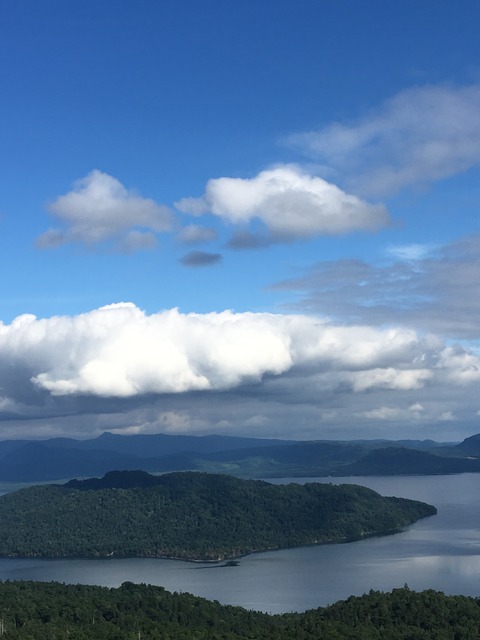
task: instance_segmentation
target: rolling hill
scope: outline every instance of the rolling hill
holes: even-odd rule
[[[435,514],[435,507],[419,502],[400,498],[386,498],[371,490],[354,485],[306,484],[275,485],[259,480],[243,480],[230,476],[191,472],[185,472],[154,476],[142,471],[118,471],[107,474],[102,479],[74,480],[66,484],[34,486],[0,496],[0,555],[12,557],[166,557],[208,561],[218,561],[256,551],[309,544],[345,542],[370,536],[395,532],[420,518]]]

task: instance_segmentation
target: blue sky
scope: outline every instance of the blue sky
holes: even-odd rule
[[[3,274],[0,301],[0,437],[94,436],[107,429],[121,433],[219,433],[306,438],[416,437],[456,440],[480,431],[479,270],[480,57],[477,28],[480,9],[474,0],[447,1],[249,0],[112,1],[2,0],[0,7],[0,265]]]

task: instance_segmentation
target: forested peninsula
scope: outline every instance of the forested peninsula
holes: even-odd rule
[[[386,593],[372,591],[361,597],[353,597],[330,606],[295,614],[271,615],[213,602],[185,593],[171,593],[160,587],[127,583],[118,588],[51,583],[11,582],[0,584],[0,634],[3,640],[56,640],[63,637],[72,640],[233,640],[319,640],[472,640],[480,638],[480,599],[462,596],[449,596],[431,590],[419,593],[412,591],[407,587]]]
[[[274,485],[260,480],[243,480],[230,476],[193,472],[183,472],[154,476],[142,471],[109,472],[103,479],[75,480],[62,485],[47,485],[30,487],[0,497],[0,555],[14,557],[157,557],[216,562],[258,551],[312,544],[348,542],[370,536],[393,533],[421,518],[435,514],[435,507],[413,500],[381,496],[372,490],[355,485],[305,484]]]

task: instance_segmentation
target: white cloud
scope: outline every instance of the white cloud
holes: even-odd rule
[[[16,318],[11,324],[0,324],[0,410],[3,424],[14,416],[13,431],[22,419],[38,418],[39,432],[52,434],[54,421],[71,414],[72,430],[113,428],[149,432],[167,430],[174,432],[242,429],[242,433],[280,434],[283,427],[287,437],[296,437],[292,423],[303,429],[306,437],[320,436],[314,429],[330,430],[333,438],[335,425],[359,424],[374,417],[397,423],[408,419],[437,424],[446,420],[451,425],[457,416],[475,422],[478,409],[472,389],[479,383],[480,357],[466,348],[444,344],[440,339],[399,328],[379,329],[363,326],[337,326],[312,316],[257,313],[235,313],[183,314],[174,309],[148,315],[130,303],[119,303],[72,317],[64,316],[40,319],[28,314]],[[397,413],[377,408],[398,408]]]
[[[172,214],[168,208],[128,190],[115,178],[98,170],[94,170],[85,177],[75,183],[73,190],[50,203],[48,209],[62,224],[61,228],[48,230],[38,238],[37,245],[43,248],[51,248],[71,242],[77,242],[89,245],[94,245],[108,241],[113,241],[117,248],[127,251],[149,248],[156,242],[154,233],[169,231],[172,226]]]
[[[406,422],[414,420],[421,420],[424,416],[424,409],[420,403],[415,403],[408,407],[399,407],[383,406],[359,413],[359,417],[370,419],[383,421],[402,420]],[[437,419],[442,420],[441,414]]]
[[[360,413],[361,417],[377,420],[387,420],[398,419],[402,417],[404,413],[401,409],[394,407],[380,407],[375,409],[374,409]]]
[[[409,410],[420,413],[425,410],[424,409],[424,408],[420,403],[416,402],[409,407]]]
[[[442,421],[448,421],[446,422],[454,421],[455,419],[455,417],[452,411],[446,411],[441,414],[439,419]]]
[[[12,400],[11,398],[0,396],[0,413],[5,412],[12,411],[12,412],[16,410],[15,404]]]
[[[263,415],[254,415],[245,420],[245,424],[246,426],[255,427],[261,427],[268,423],[269,421],[267,417]]]
[[[403,91],[357,121],[349,124],[335,123],[322,129],[294,135],[289,138],[289,143],[314,157],[336,171],[339,176],[345,177],[345,184],[358,193],[377,196],[395,192],[405,187],[444,179],[478,165],[480,160],[480,84],[461,87],[428,85]]]
[[[442,371],[447,378],[456,384],[469,384],[475,382],[480,382],[480,357],[471,352],[467,352],[462,348],[458,346],[448,346],[439,355],[438,361],[436,367]]]
[[[207,183],[205,194],[200,198],[185,198],[174,204],[180,211],[194,215],[211,213],[235,225],[247,225],[255,220],[260,220],[268,230],[272,241],[287,241],[319,235],[343,234],[361,230],[372,231],[389,223],[388,214],[383,206],[369,204],[320,178],[306,174],[294,165],[284,165],[263,171],[252,179],[230,178],[225,177],[211,180]]]
[[[412,243],[414,244],[389,246],[386,251],[386,254],[392,257],[408,262],[412,262],[425,259],[431,254],[435,247],[429,245]]]
[[[430,379],[433,375],[431,371],[424,369],[413,369],[399,370],[389,367],[382,369],[374,369],[358,374],[352,374],[352,382],[354,391],[365,391],[372,388],[396,389],[409,390],[417,389],[423,386],[426,381]]]

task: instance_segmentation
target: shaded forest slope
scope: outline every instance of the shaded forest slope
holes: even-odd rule
[[[99,557],[116,556],[168,557],[206,561],[218,561],[256,551],[307,544],[344,542],[369,536],[395,532],[420,518],[436,513],[435,508],[420,502],[398,498],[386,498],[369,489],[353,485],[306,484],[274,485],[258,480],[243,480],[230,476],[191,472],[152,476],[144,471],[109,472],[104,478],[70,482],[64,485],[46,485],[27,488],[0,497],[0,555],[19,557]]]

